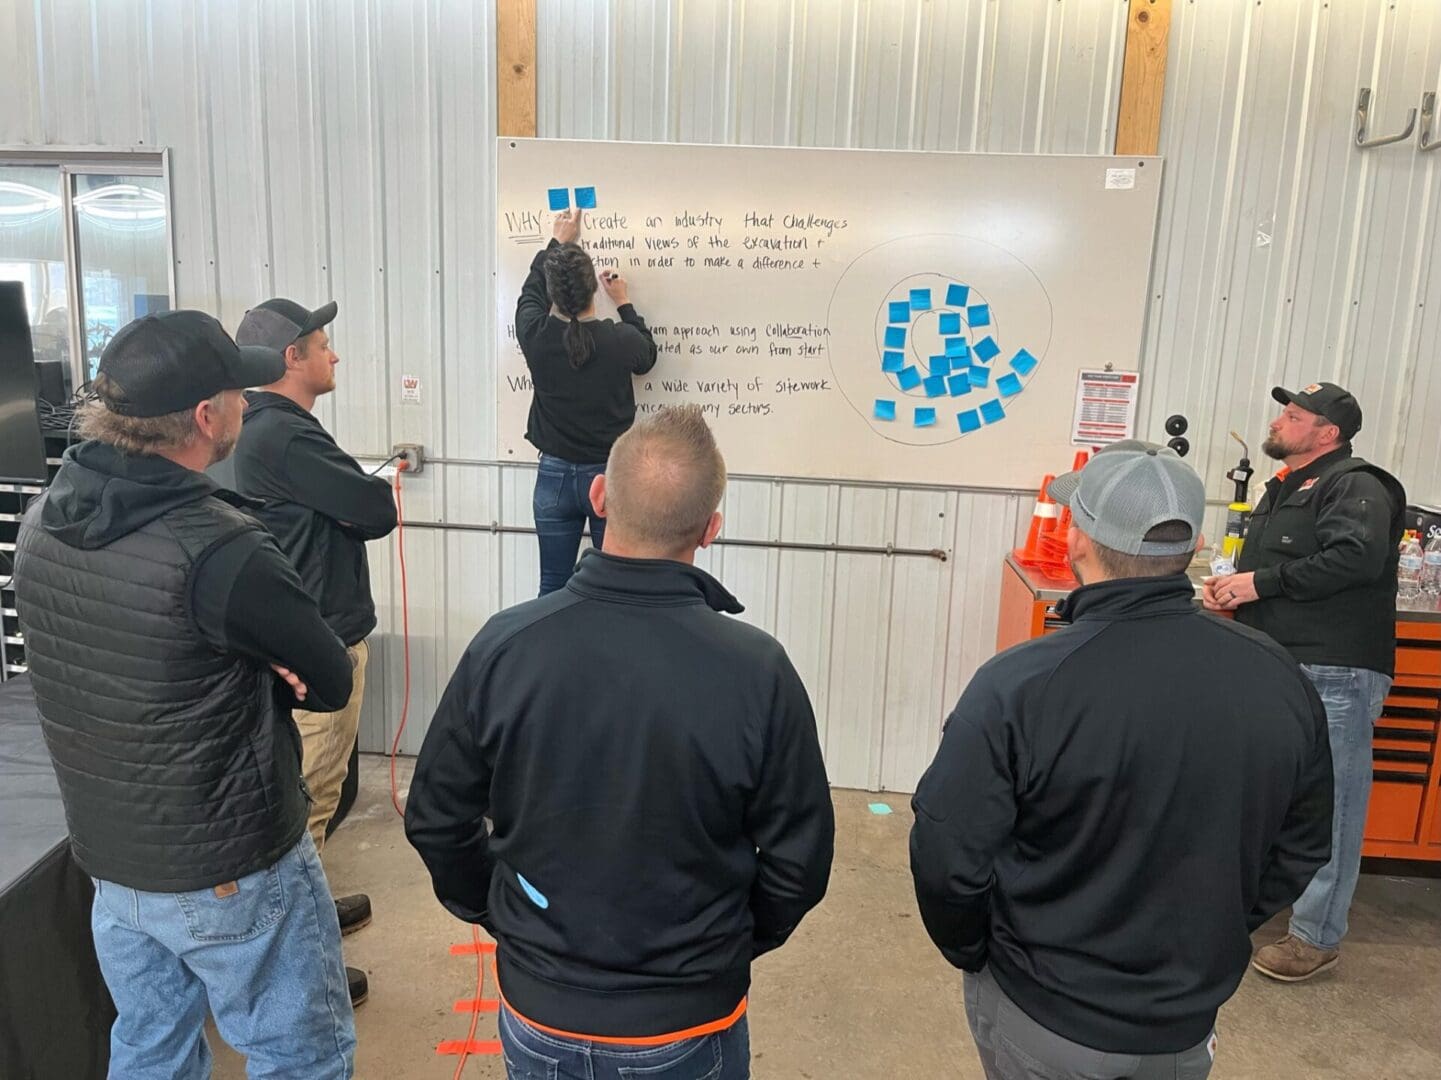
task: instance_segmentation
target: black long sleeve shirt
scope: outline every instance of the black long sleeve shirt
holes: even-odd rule
[[[601,464],[607,460],[612,444],[633,424],[636,410],[633,379],[650,371],[656,362],[657,348],[646,323],[629,303],[618,308],[619,322],[607,319],[583,320],[594,347],[590,358],[579,368],[572,367],[563,339],[568,321],[551,314],[551,301],[544,282],[543,265],[549,247],[536,255],[518,301],[515,322],[517,337],[531,375],[533,395],[526,436],[538,450],[573,464]]]

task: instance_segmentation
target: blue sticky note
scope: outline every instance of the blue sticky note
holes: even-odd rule
[[[874,414],[875,419],[887,421],[893,421],[896,417],[896,404],[893,400],[885,399],[876,399],[874,405]]]
[[[957,414],[957,418],[960,429],[962,433],[970,433],[980,429],[982,425],[981,421],[976,410],[966,410]]]
[[[925,289],[914,289],[910,290],[909,306],[914,311],[930,310],[931,306],[931,290],[927,288]]]
[[[936,422],[936,412],[935,408],[927,407],[917,407],[914,411],[914,427],[923,427],[934,426]]]
[[[989,325],[991,321],[989,305],[984,304],[967,307],[967,322],[972,327],[981,327]]]
[[[990,373],[988,369],[981,367],[973,367],[968,370],[968,377],[970,382],[973,387],[986,387],[989,383]]]
[[[1017,352],[1010,362],[1010,366],[1022,375],[1028,375],[1034,370],[1038,363],[1035,357],[1023,348]]]
[[[971,387],[968,373],[962,372],[949,377],[948,382],[949,391],[951,396],[962,396],[970,393]]]
[[[882,370],[888,372],[900,372],[905,366],[905,358],[903,353],[895,351],[884,351],[882,358]]]
[[[597,204],[596,201],[596,193],[594,187],[581,187],[575,189],[576,206],[581,209],[595,209]]]
[[[996,380],[996,388],[1003,397],[1019,394],[1023,388],[1019,378],[1016,374],[1007,373]]]
[[[888,321],[892,323],[909,323],[911,315],[911,309],[909,303],[905,301],[892,301],[889,305],[889,316]]]
[[[946,302],[947,307],[959,308],[966,306],[969,295],[969,287],[961,284],[951,284],[948,288]]]
[[[979,411],[982,418],[986,424],[992,424],[1004,420],[1005,414],[1001,402],[993,399],[982,404]]]
[[[961,330],[960,315],[956,312],[942,312],[939,317],[939,331],[942,335],[959,334]]]
[[[547,909],[549,906],[548,898],[538,890],[523,876],[517,873],[517,879],[528,897],[536,906],[542,909]]]
[[[943,355],[929,357],[928,364],[930,375],[948,375],[950,372],[950,359]]]
[[[869,809],[871,813],[884,816],[892,814],[892,809],[888,804],[878,802],[869,804]]]
[[[569,190],[565,188],[554,188],[548,190],[549,210],[554,211],[568,210],[570,206]]]
[[[988,363],[1000,353],[1000,348],[991,337],[987,336],[977,343],[974,347],[974,352],[982,362]]]
[[[952,337],[946,339],[945,344],[947,357],[966,358],[969,354],[969,346],[965,339],[961,337]]]
[[[933,375],[924,379],[923,384],[926,396],[931,397],[944,396],[947,391],[945,375]]]
[[[907,392],[921,385],[922,377],[919,371],[913,366],[909,366],[898,372],[898,380],[901,389]]]
[[[899,349],[904,348],[906,341],[906,327],[892,326],[886,329],[884,342],[887,349]]]

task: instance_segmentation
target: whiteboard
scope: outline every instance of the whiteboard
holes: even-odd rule
[[[1044,473],[1069,469],[1071,423],[1078,373],[1085,368],[1135,369],[1139,361],[1161,181],[1161,159],[797,149],[501,138],[498,147],[498,459],[533,460],[537,452],[524,439],[532,389],[514,333],[514,307],[531,260],[552,236],[552,196],[568,205],[588,203],[581,238],[599,268],[615,267],[629,280],[631,300],[653,330],[661,353],[654,370],[635,381],[639,411],[685,401],[705,408],[732,474],[1008,488],[1033,488]],[[602,292],[597,314],[615,316]]]

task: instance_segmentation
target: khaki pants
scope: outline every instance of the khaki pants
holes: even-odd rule
[[[348,650],[353,664],[353,684],[351,696],[345,708],[337,712],[324,713],[294,709],[293,716],[301,736],[303,753],[303,774],[312,798],[308,827],[317,850],[323,849],[327,825],[337,809],[351,751],[357,736],[363,697],[368,651],[368,643],[364,639]]]

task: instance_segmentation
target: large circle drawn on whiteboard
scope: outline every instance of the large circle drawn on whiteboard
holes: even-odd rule
[[[983,428],[1004,417],[1042,367],[1053,333],[1053,310],[1048,294],[1036,274],[1013,254],[989,242],[958,234],[928,234],[897,238],[873,247],[852,261],[837,283],[828,309],[826,346],[834,381],[853,409],[885,440],[912,445],[937,445],[957,441],[974,428],[978,415]],[[959,397],[949,392],[938,396],[923,385],[903,387],[896,372],[885,370],[888,330],[905,327],[904,365],[926,365],[935,340],[946,340],[938,325],[941,314],[959,313],[960,333],[970,347],[988,339],[987,351],[998,350],[987,362],[973,358],[978,375],[987,380]],[[909,311],[905,323],[895,322],[892,307],[914,290],[930,296],[930,306]],[[989,321],[972,327],[966,313],[974,298],[986,306]],[[889,402],[895,417],[888,419],[877,415],[882,402]],[[920,413],[933,409],[935,422],[919,426]],[[964,303],[947,303],[948,292],[953,299],[968,293]],[[1006,377],[1006,392],[996,390],[1001,377]]]

